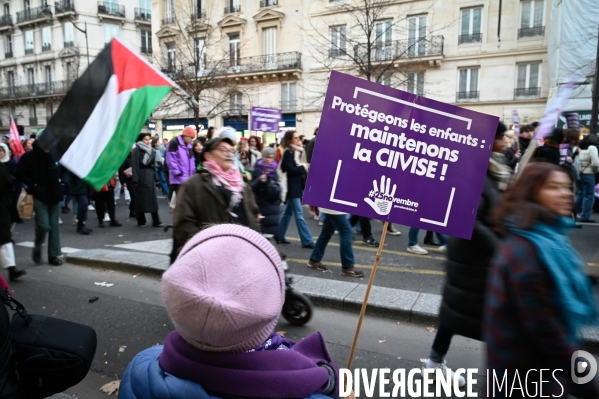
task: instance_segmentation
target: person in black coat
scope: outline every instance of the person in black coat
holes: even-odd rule
[[[0,162],[0,266],[8,270],[10,279],[14,280],[27,273],[26,271],[17,269],[11,232],[11,222],[9,209],[12,205],[13,181],[8,168],[4,163]]]
[[[132,170],[132,182],[134,186],[136,203],[135,209],[137,221],[139,227],[146,227],[146,222],[145,213],[151,213],[154,227],[160,227],[165,225],[160,220],[158,212],[158,204],[156,192],[156,184],[158,180],[155,167],[162,167],[163,159],[159,152],[150,147],[150,133],[141,133],[133,150],[131,158]]]
[[[118,171],[119,175],[119,180],[123,186],[128,190],[130,196],[129,207],[129,218],[136,218],[136,195],[133,183],[132,173],[131,155],[135,144],[132,149]]]
[[[89,235],[92,231],[92,229],[88,228],[85,223],[87,221],[88,207],[90,203],[90,189],[89,185],[76,175],[74,173],[70,173],[70,194],[74,199],[77,205],[77,211],[76,215],[77,227],[76,229],[77,233],[84,235]]]
[[[63,184],[68,181],[68,174],[60,166],[51,153],[42,149],[38,142],[34,141],[32,150],[24,154],[18,162],[16,176],[26,187],[27,192],[33,196],[34,200],[35,224],[35,242],[33,252],[33,259],[35,263],[41,263],[41,247],[48,233],[48,262],[57,267],[64,262],[58,257],[62,255],[60,242],[59,227],[58,221],[63,199]]]
[[[10,150],[8,144],[0,143],[0,162],[4,163],[5,166],[7,166],[13,182],[13,194],[11,206],[9,208],[11,223],[23,223],[18,211],[18,199],[22,190],[22,185],[20,181],[16,177],[16,171],[17,165],[15,161],[11,156]]]
[[[258,160],[253,171],[251,184],[255,199],[258,206],[263,217],[261,224],[263,233],[274,235],[275,240],[279,240],[278,234],[280,207],[281,202],[280,195],[280,187],[278,182],[277,169],[278,164],[275,160],[276,152],[273,148],[265,147],[262,151],[262,159]]]
[[[452,336],[456,334],[475,339],[480,341],[482,334],[483,310],[487,274],[499,239],[492,229],[492,212],[498,204],[501,192],[505,190],[511,178],[511,173],[506,163],[504,154],[507,147],[505,137],[506,127],[501,122],[498,127],[478,209],[471,240],[449,237],[448,244],[447,277],[445,282],[437,332],[428,358],[423,368],[433,369],[440,368],[445,371],[444,358],[448,351]],[[460,376],[460,387],[466,381]]]
[[[548,136],[544,138],[544,142],[543,146],[537,148],[534,157],[534,162],[547,162],[552,163],[556,165],[560,165],[560,150],[559,145],[562,144],[564,137],[563,129],[559,128],[555,128],[552,133]]]

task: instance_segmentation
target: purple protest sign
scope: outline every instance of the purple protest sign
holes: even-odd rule
[[[330,78],[317,138],[303,199],[304,203],[367,217],[435,231],[470,240],[499,118],[457,107],[333,71]]]
[[[516,137],[519,137],[520,133],[520,128],[518,111],[517,110],[513,110],[512,113],[512,122],[513,126],[514,134]]]
[[[265,108],[259,107],[252,107],[250,116],[251,118],[251,130],[267,132],[279,132],[279,124],[282,118],[280,109]]]

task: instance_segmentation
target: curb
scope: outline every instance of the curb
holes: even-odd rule
[[[438,312],[442,299],[440,295],[376,286],[372,286],[366,314],[394,319],[400,321],[436,326],[438,322]],[[73,264],[84,266],[155,275],[160,276],[169,267],[170,259],[167,255],[102,249],[74,251],[66,256],[66,261]],[[358,283],[333,280],[323,278],[289,274],[293,278],[293,288],[309,296],[315,305],[357,313],[360,312],[367,285]],[[585,350],[599,352],[599,327],[586,327],[581,332]]]

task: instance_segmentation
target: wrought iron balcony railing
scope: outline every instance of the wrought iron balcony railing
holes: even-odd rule
[[[72,47],[74,46],[74,42],[72,41],[66,41],[65,40],[64,45],[65,48]]]
[[[515,98],[526,97],[540,97],[540,87],[532,87],[528,88],[517,88],[514,90],[514,94]]]
[[[367,44],[359,44],[354,47],[354,52],[356,57],[362,60],[366,60],[370,54],[370,61],[390,61],[438,55],[443,55],[443,47],[444,37],[439,35],[426,37],[418,40],[399,40],[383,43],[371,45],[369,52]]]
[[[26,48],[25,51],[25,55],[33,54],[34,50],[33,48]]]
[[[4,15],[0,16],[0,27],[3,27],[12,26],[13,24],[11,15],[10,14],[8,15]]]
[[[5,52],[5,58],[13,58],[13,52],[11,51],[7,52]]]
[[[73,82],[61,81],[33,84],[3,87],[0,87],[0,100],[5,100],[21,98],[45,96],[65,94],[72,83]]]
[[[543,26],[534,26],[536,27],[524,28],[520,28],[518,31],[518,38],[528,37],[543,36],[544,36],[545,27]]]
[[[290,100],[288,101],[281,101],[281,110],[284,111],[292,111],[297,110],[297,100]]]
[[[224,14],[236,13],[241,11],[241,6],[239,5],[232,5],[224,8]]]
[[[268,7],[270,6],[274,6],[278,5],[278,0],[260,0],[260,8]]]
[[[42,47],[42,52],[52,51],[51,50],[51,44],[43,44]]]
[[[462,91],[456,93],[456,98],[458,103],[459,102],[478,101],[480,92],[478,91]]]
[[[125,18],[125,5],[119,5],[118,3],[109,1],[98,1],[98,13],[114,16],[122,18]]]
[[[36,20],[48,17],[42,11],[45,7],[39,6],[41,7],[35,7],[24,10],[16,13],[17,17],[17,24]]]
[[[30,126],[34,126],[38,124],[38,118],[36,117],[30,117],[29,120],[29,124]]]
[[[191,19],[192,21],[200,19],[206,18],[206,11],[204,10],[202,10],[198,12],[197,11],[191,14]]]
[[[161,20],[161,25],[164,26],[171,25],[175,24],[176,20],[175,17],[170,17]]]
[[[482,33],[479,33],[475,34],[471,34],[459,35],[458,45],[459,44],[478,43],[482,42]]]
[[[340,58],[345,56],[346,55],[347,55],[346,49],[338,48],[330,48],[329,51],[329,58]]]
[[[150,9],[138,8],[134,8],[135,18],[138,21],[151,22],[151,11]]]
[[[146,46],[142,45],[140,49],[141,53],[144,54],[152,54],[152,48],[150,46]]]
[[[74,12],[75,10],[74,4],[74,0],[63,0],[55,2],[55,14],[61,14],[69,11]]]

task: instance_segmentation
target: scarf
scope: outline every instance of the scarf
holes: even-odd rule
[[[293,350],[293,342],[285,339],[281,337],[277,332],[273,332],[266,341],[257,347],[253,349],[248,350],[247,352],[255,352],[267,350]]]
[[[337,396],[339,391],[337,386],[339,371],[337,366],[331,359],[322,336],[319,332],[313,333],[297,343],[287,341],[294,350],[265,350],[242,353],[232,353],[210,352],[200,350],[185,341],[176,330],[166,337],[163,351],[159,359],[159,365],[164,371],[177,377],[193,381],[199,384],[207,391],[216,396],[220,395],[262,398],[306,398],[317,392],[329,396]]]
[[[492,179],[496,184],[499,191],[505,191],[511,179],[511,174],[506,164],[506,159],[504,154],[496,152],[492,152],[488,168],[488,173]]]
[[[270,178],[275,178],[277,174],[277,170],[278,164],[275,160],[269,164],[265,164],[263,160],[261,159],[257,161],[256,165],[256,169],[260,171],[262,173],[260,174],[265,174]]]
[[[243,188],[243,180],[240,171],[234,167],[230,168],[228,172],[225,172],[217,162],[213,160],[205,160],[202,165],[204,169],[208,170],[212,174],[213,182],[216,186],[222,186],[232,193],[231,200],[229,207],[229,211],[235,208],[240,203],[243,198],[242,194]]]
[[[147,166],[151,165],[153,158],[154,160],[154,166],[163,166],[163,159],[159,152],[154,150],[148,145],[143,142],[144,141],[140,141],[136,143],[138,147],[143,154],[141,162],[143,165]]]
[[[5,163],[9,161],[10,159],[10,153],[8,147],[5,143],[0,143],[0,145],[4,150],[5,154],[1,159],[0,157],[0,162]]]
[[[591,283],[584,273],[584,263],[566,235],[567,231],[576,225],[570,217],[559,217],[552,224],[539,223],[527,230],[521,230],[512,227],[508,227],[510,231],[532,242],[536,247],[540,260],[547,269],[556,287],[556,297],[561,308],[572,342],[577,342],[577,335],[579,327],[588,324],[596,324],[598,315],[594,302],[594,292]]]

